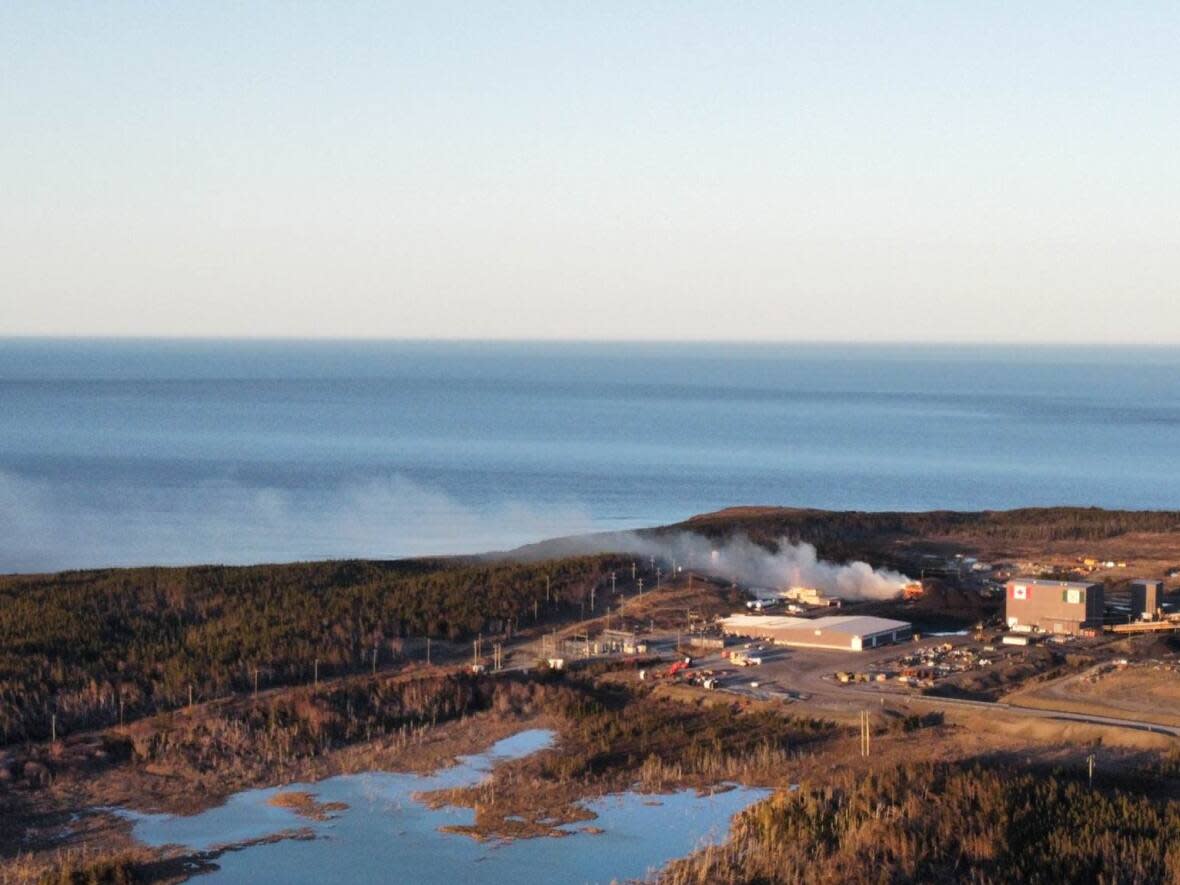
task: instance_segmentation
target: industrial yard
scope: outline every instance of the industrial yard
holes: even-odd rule
[[[962,703],[991,704],[1008,715],[1038,717],[1051,712],[1079,721],[1125,722],[1128,727],[1180,726],[1180,716],[1167,712],[1180,701],[1180,619],[1175,614],[1176,597],[1164,579],[1093,580],[1087,576],[1104,567],[1126,569],[1126,562],[1080,563],[1076,573],[1055,571],[1053,579],[1022,575],[1016,563],[990,563],[969,555],[914,553],[908,563],[934,575],[907,583],[892,602],[843,599],[820,588],[744,586],[716,575],[681,578],[664,589],[661,627],[631,615],[632,633],[583,631],[564,643],[562,664],[575,666],[600,657],[649,656],[635,678],[785,704],[810,713],[845,713],[872,701],[879,706],[949,710]],[[691,592],[693,605],[672,601]],[[974,600],[953,612],[954,599]],[[932,618],[930,603],[940,607]]]
[[[606,646],[590,645],[607,653],[586,655],[582,645],[569,646],[574,655],[562,665],[576,667],[597,661],[635,662],[628,678],[665,686],[678,685],[710,694],[781,704],[801,715],[845,716],[869,704],[904,716],[923,711],[964,714],[963,704],[991,706],[1009,718],[1043,720],[1047,714],[1061,720],[1134,728],[1180,727],[1180,717],[1158,713],[1180,699],[1180,644],[1158,636],[1124,636],[1107,632],[1089,636],[1005,633],[1001,625],[940,635],[914,634],[911,624],[862,615],[829,616],[817,609],[814,617],[737,614],[696,621],[693,630],[635,633],[629,653],[606,652]],[[1062,686],[1091,685],[1098,676],[1099,689],[1070,689]],[[843,628],[839,646],[831,639],[833,626]],[[876,635],[889,638],[876,644],[856,641]],[[686,588],[674,585],[665,591],[671,598]],[[698,578],[695,593],[708,583]],[[1135,700],[1119,701],[1125,693]]]

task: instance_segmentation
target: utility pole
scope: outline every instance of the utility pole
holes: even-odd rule
[[[661,570],[657,567],[655,571],[656,579],[656,589],[658,590],[660,587]]]
[[[611,571],[611,587],[612,597],[616,592],[616,575],[615,571]]]
[[[592,584],[590,590],[590,603],[591,611],[593,612],[595,608],[595,599],[596,585]]]
[[[56,713],[51,714],[51,743],[56,743]]]
[[[191,683],[188,687],[188,707],[190,711],[193,706],[193,687]]]
[[[427,637],[426,644],[426,664],[429,666],[431,663],[431,641],[430,637]]]
[[[643,593],[643,580],[639,578],[638,583],[638,594],[641,600],[642,599]]]
[[[608,605],[606,609],[605,620],[605,629],[608,630],[610,629],[610,606]]]
[[[1091,754],[1087,757],[1088,763],[1089,785],[1092,790],[1093,778],[1095,759],[1095,755]]]
[[[550,601],[550,578],[547,574],[545,578],[546,584],[546,602],[549,603]]]
[[[372,674],[375,675],[377,666],[378,652],[378,645],[375,644],[373,649],[372,664]]]
[[[539,600],[534,600],[534,622],[538,621],[539,615]]]
[[[631,565],[631,571],[632,583],[634,583],[636,579],[637,571],[637,567],[635,562],[633,561]]]

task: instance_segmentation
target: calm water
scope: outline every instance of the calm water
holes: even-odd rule
[[[338,777],[310,785],[293,785],[282,789],[309,789],[319,800],[346,802],[350,808],[327,822],[310,821],[267,803],[278,789],[251,790],[234,796],[224,805],[194,816],[133,815],[135,836],[149,845],[181,844],[198,851],[307,826],[318,837],[310,841],[284,841],[227,853],[217,861],[221,869],[200,881],[270,883],[320,882],[324,881],[434,883],[477,882],[552,883],[606,882],[640,877],[708,841],[724,840],[732,815],[766,795],[767,791],[741,788],[703,798],[690,791],[661,796],[615,795],[586,804],[598,819],[565,827],[574,835],[483,844],[461,835],[439,833],[440,826],[473,823],[474,811],[460,808],[428,809],[413,799],[414,792],[479,783],[497,760],[519,757],[549,746],[552,734],[535,729],[497,743],[487,754],[460,759],[460,764],[431,776],[377,773]],[[604,830],[600,835],[580,831],[587,823]]]
[[[738,502],[866,509],[987,508],[1071,503],[1136,508],[1180,508],[1180,351],[700,345],[133,342],[0,340],[0,571],[140,563],[241,562],[355,555],[388,556],[497,549],[557,534],[662,523]]]

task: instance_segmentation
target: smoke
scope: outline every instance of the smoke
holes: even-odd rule
[[[538,508],[515,500],[469,505],[440,489],[399,474],[298,488],[248,483],[226,477],[170,486],[91,482],[79,486],[26,478],[0,471],[0,572],[53,570],[128,565],[212,563],[237,564],[331,558],[471,554],[506,548],[545,537],[591,531],[592,519],[575,503]],[[874,569],[864,562],[839,565],[820,560],[813,545],[782,541],[771,551],[741,536],[720,544],[690,532],[661,536],[626,533],[575,536],[536,545],[514,558],[533,558],[592,552],[620,552],[674,562],[697,571],[756,587],[809,586],[845,599],[884,599],[896,596],[908,579],[895,572]]]
[[[688,531],[668,536],[641,535],[636,533],[621,533],[605,537],[596,545],[598,552],[620,552],[669,561],[701,573],[755,587],[778,589],[794,586],[814,587],[827,595],[849,600],[882,600],[896,598],[910,579],[900,573],[885,569],[876,569],[862,561],[838,564],[819,559],[816,548],[807,542],[795,544],[783,537],[772,551],[741,535],[721,543]]]
[[[0,573],[131,565],[234,564],[351,557],[393,558],[409,556],[465,554],[505,548],[561,532],[591,531],[591,518],[574,501],[538,507],[515,500],[465,502],[437,487],[396,474],[296,487],[247,482],[228,477],[167,485],[100,481],[75,483],[51,482],[0,471]]]

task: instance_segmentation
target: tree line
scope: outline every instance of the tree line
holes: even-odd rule
[[[1117,511],[1098,508],[1056,507],[992,511],[864,512],[784,508],[744,513],[720,513],[703,516],[654,532],[690,530],[715,538],[741,532],[760,542],[775,542],[782,537],[814,544],[822,555],[836,561],[890,553],[893,540],[942,537],[970,539],[984,537],[994,542],[1100,541],[1132,532],[1155,533],[1180,532],[1180,511]]]

